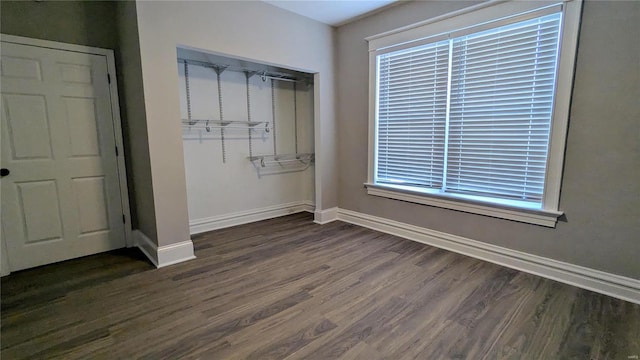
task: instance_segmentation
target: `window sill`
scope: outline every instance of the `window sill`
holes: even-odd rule
[[[564,212],[557,211],[534,209],[525,209],[499,204],[483,203],[436,194],[431,194],[397,186],[365,183],[369,195],[382,197],[443,208],[488,216],[544,226],[554,228],[558,218]]]

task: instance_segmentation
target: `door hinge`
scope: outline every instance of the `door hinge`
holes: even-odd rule
[[[123,223],[126,223],[126,218],[124,214],[122,216]]]
[[[116,145],[115,150],[116,157],[119,156],[119,151],[117,146]]]
[[[107,75],[108,82],[110,85],[111,81],[111,78],[109,72]]]

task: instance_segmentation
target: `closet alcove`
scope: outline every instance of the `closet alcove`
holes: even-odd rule
[[[315,194],[314,113],[313,74],[193,50],[177,48],[177,66],[181,107],[181,118],[175,120],[181,122],[184,152],[190,226],[192,234],[301,211],[313,211]]]

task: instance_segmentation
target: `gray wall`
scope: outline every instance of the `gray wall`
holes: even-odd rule
[[[115,50],[120,105],[124,139],[130,202],[133,228],[139,228],[153,240],[156,235],[155,216],[149,164],[149,155],[142,85],[135,2],[91,1],[0,1],[0,33]]]
[[[144,95],[136,5],[135,1],[123,1],[116,4],[116,13],[118,37],[118,46],[116,59],[117,63],[120,105],[123,122],[124,141],[127,147],[125,153],[127,162],[129,194],[131,205],[133,228],[141,231],[149,238],[157,243],[157,231],[150,162],[150,154],[147,131],[147,121],[144,102]]]
[[[461,2],[429,2],[404,4],[339,28],[337,44],[338,60],[338,98],[339,170],[339,207],[412,224],[558,260],[640,279],[640,25],[640,2],[607,2],[587,1],[584,5],[569,129],[560,207],[566,214],[566,221],[559,222],[555,229],[376,197],[367,195],[363,185],[367,178],[368,80],[366,37],[432,17],[469,5]]]
[[[105,1],[44,1],[40,2],[30,1],[8,1],[2,0],[0,4],[0,32],[7,34],[103,48],[116,49],[118,41],[115,20],[115,2]]]

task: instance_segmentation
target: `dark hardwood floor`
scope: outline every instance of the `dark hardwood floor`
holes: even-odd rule
[[[132,359],[174,359],[191,358],[214,359],[444,359],[630,359],[640,355],[640,306],[496,265],[341,222],[316,226],[309,214],[298,214],[203,234],[194,238],[197,260],[155,270],[136,249],[116,251],[16,273],[1,279],[1,359]]]

